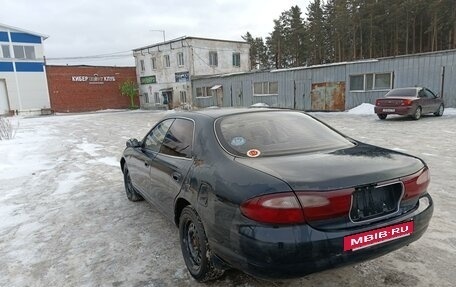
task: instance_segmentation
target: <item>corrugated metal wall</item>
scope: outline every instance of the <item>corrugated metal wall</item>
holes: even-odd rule
[[[221,84],[223,92],[223,107],[247,107],[256,103],[265,103],[273,107],[292,108],[303,110],[312,110],[311,95],[312,84],[328,82],[345,82],[345,108],[349,109],[364,103],[374,104],[375,100],[385,94],[386,90],[374,91],[350,91],[350,75],[354,75],[374,73],[393,73],[392,87],[425,86],[437,93],[441,93],[442,81],[442,74],[444,69],[444,102],[447,107],[456,107],[456,50],[445,51],[409,56],[368,60],[360,62],[353,62],[294,69],[247,73],[243,74],[217,76],[192,80],[193,97],[193,105],[199,107],[206,107],[216,105],[215,97],[200,98],[196,97],[196,88],[203,87],[211,87]],[[253,96],[253,82],[278,82],[278,96]]]

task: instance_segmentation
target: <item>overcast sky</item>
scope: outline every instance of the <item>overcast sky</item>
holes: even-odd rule
[[[183,36],[192,36],[236,40],[240,40],[247,30],[255,36],[266,37],[273,27],[273,19],[277,19],[281,13],[294,5],[298,5],[304,14],[310,0],[279,0],[273,1],[251,0],[202,0],[192,1],[170,0],[159,1],[135,0],[120,1],[86,0],[59,1],[55,0],[0,0],[0,23],[47,35],[50,37],[44,42],[45,53],[49,64],[77,64],[100,65],[134,65],[133,57],[127,55],[132,49],[162,41],[163,33],[150,30],[165,30],[167,40]],[[118,58],[51,60],[58,58],[63,58],[109,54],[121,51]]]

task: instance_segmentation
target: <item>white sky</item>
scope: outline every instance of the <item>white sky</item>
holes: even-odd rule
[[[163,37],[161,32],[154,32],[150,30],[165,30],[167,40],[183,36],[190,36],[236,40],[241,40],[241,36],[248,31],[254,36],[266,37],[273,27],[273,19],[277,19],[283,11],[288,9],[293,5],[298,5],[305,14],[309,0],[280,0],[272,1],[250,0],[199,0],[193,1],[171,0],[158,1],[136,0],[118,1],[96,0],[74,0],[70,1],[44,0],[0,0],[0,23],[48,35],[49,37],[44,43],[45,53],[49,64],[78,64],[101,65],[134,65],[133,56],[113,59],[50,60],[54,58],[89,56],[125,51],[162,41]]]

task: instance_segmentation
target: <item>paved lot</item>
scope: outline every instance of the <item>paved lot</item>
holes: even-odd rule
[[[197,284],[187,273],[180,251],[176,228],[145,202],[133,203],[127,200],[124,193],[121,172],[117,165],[126,139],[143,136],[163,113],[138,112],[118,112],[22,119],[17,136],[14,140],[0,142],[0,286],[188,286]],[[361,141],[411,153],[425,159],[430,166],[432,181],[429,190],[435,201],[435,212],[429,229],[422,239],[407,247],[386,256],[365,263],[311,275],[301,279],[273,282],[259,280],[237,271],[230,271],[219,281],[207,285],[215,286],[453,286],[456,281],[456,141],[456,114],[440,118],[426,117],[418,121],[392,117],[384,122],[371,115],[351,115],[346,113],[320,114],[314,115],[345,133]]]

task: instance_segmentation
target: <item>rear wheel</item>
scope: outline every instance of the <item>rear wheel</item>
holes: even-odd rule
[[[183,209],[180,217],[179,226],[180,241],[182,252],[186,266],[192,277],[193,277],[200,282],[204,282],[216,279],[223,275],[224,271],[215,267],[211,259],[211,252],[202,222],[194,209],[188,206]]]
[[[417,107],[413,115],[412,114],[412,118],[415,120],[419,120],[420,119],[422,114],[422,110],[420,106],[418,107]]]
[[[387,118],[387,114],[377,114],[378,118],[382,120],[383,120]]]
[[[137,191],[133,185],[131,179],[129,171],[125,163],[124,170],[124,181],[125,189],[127,197],[129,200],[134,202],[143,200],[143,198]]]
[[[434,115],[437,116],[442,116],[444,112],[444,106],[445,105],[441,104],[436,112],[434,112]]]

